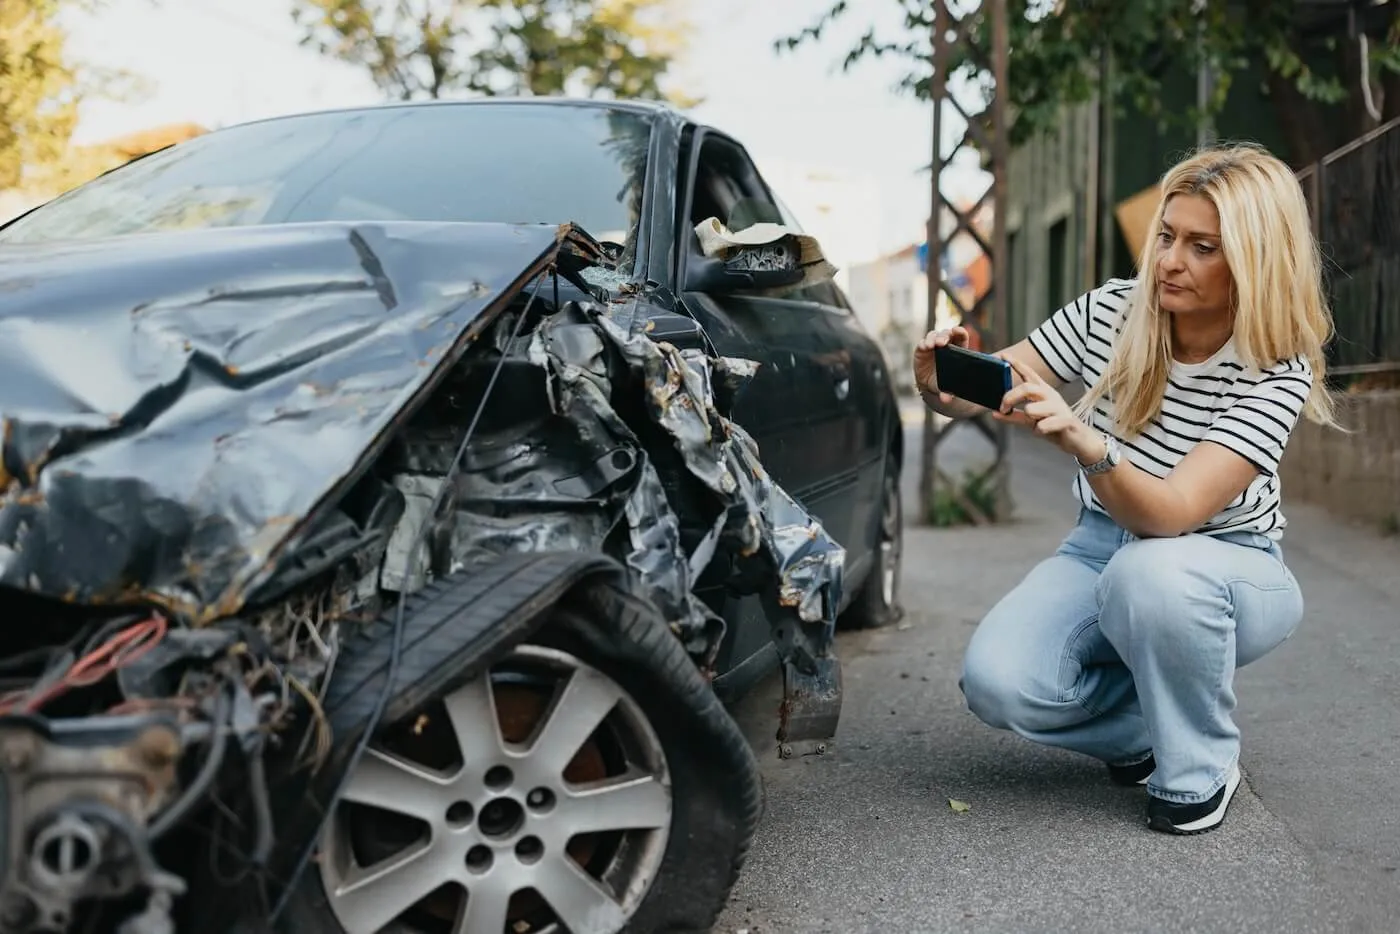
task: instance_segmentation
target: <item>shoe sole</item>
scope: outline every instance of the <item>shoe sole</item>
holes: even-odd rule
[[[1208,815],[1180,825],[1172,823],[1168,818],[1162,817],[1149,818],[1148,825],[1151,829],[1176,835],[1198,835],[1215,829],[1223,824],[1229,806],[1241,782],[1241,772],[1237,764],[1232,770],[1225,786],[1225,793],[1219,806]]]

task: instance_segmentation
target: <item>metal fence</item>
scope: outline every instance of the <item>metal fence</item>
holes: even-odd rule
[[[1338,334],[1329,347],[1329,369],[1338,376],[1400,371],[1400,118],[1387,123],[1297,173],[1309,202],[1315,233],[1323,254],[1327,288]]]

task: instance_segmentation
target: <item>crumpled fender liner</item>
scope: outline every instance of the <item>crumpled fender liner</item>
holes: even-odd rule
[[[380,723],[383,727],[401,720],[425,703],[471,680],[540,628],[555,605],[585,581],[610,577],[617,586],[627,586],[620,564],[605,555],[574,552],[529,552],[507,554],[469,566],[458,574],[431,583],[407,598],[401,654],[396,678]],[[334,741],[330,758],[313,774],[307,769],[290,772],[282,762],[280,781],[272,796],[278,843],[271,860],[269,878],[286,882],[302,848],[315,842],[308,838],[315,833],[378,699],[388,672],[396,607],[391,605],[381,618],[347,641],[332,673],[322,705]]]

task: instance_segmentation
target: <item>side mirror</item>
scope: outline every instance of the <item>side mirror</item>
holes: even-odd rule
[[[761,291],[795,286],[802,282],[805,274],[803,269],[795,264],[788,268],[763,268],[752,260],[760,253],[760,248],[741,247],[730,257],[705,256],[694,250],[688,259],[684,286],[685,290],[721,294],[745,291]]]

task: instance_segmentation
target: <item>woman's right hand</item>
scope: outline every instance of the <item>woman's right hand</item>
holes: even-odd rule
[[[936,348],[950,344],[961,347],[967,347],[969,340],[969,332],[963,327],[957,326],[952,328],[928,332],[915,346],[913,362],[916,385],[921,392],[936,393],[939,402],[944,405],[952,404],[956,400],[952,395],[940,392],[937,383],[934,352]]]

